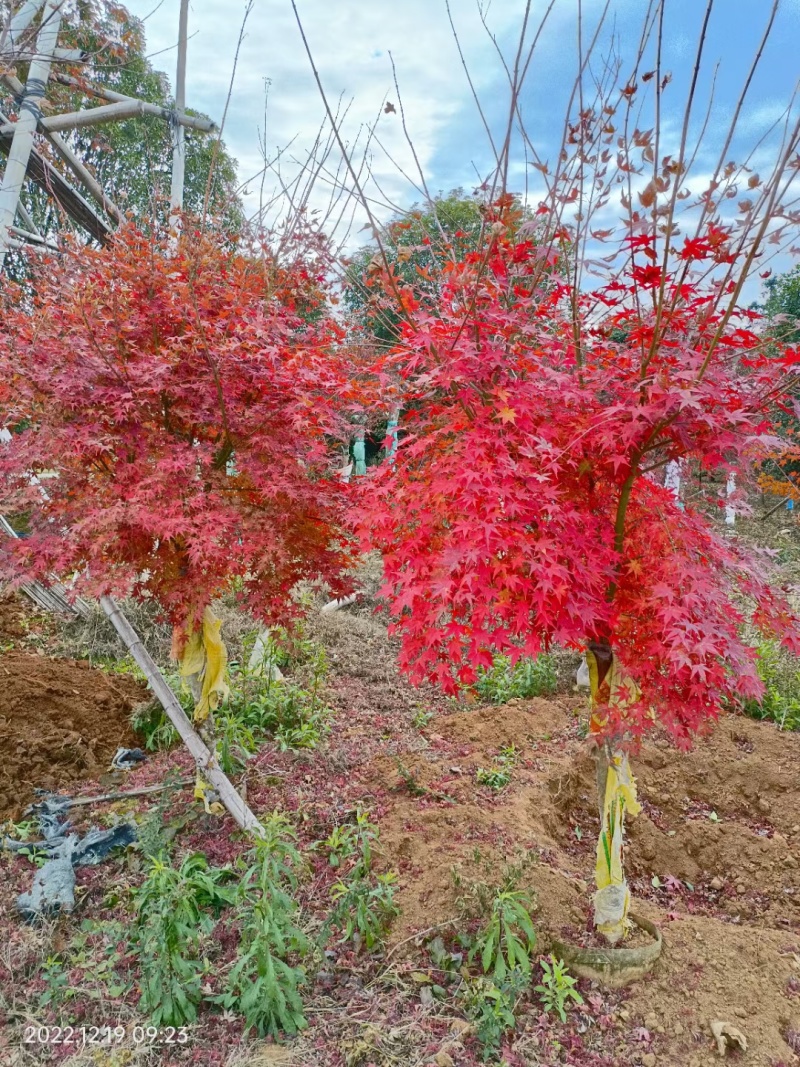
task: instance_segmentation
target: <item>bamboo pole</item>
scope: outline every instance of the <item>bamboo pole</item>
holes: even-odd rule
[[[20,195],[25,182],[28,163],[33,149],[34,137],[41,114],[40,102],[44,96],[52,62],[52,54],[57,42],[61,19],[61,0],[47,0],[42,16],[42,24],[37,40],[37,58],[31,63],[17,122],[14,126],[13,140],[9,151],[0,192],[0,271],[4,263],[6,251],[13,241],[8,229],[14,225]]]
[[[40,130],[62,159],[73,172],[79,180],[106,212],[112,218],[117,222],[121,221],[122,215],[115,203],[107,196],[102,187],[95,177],[76,154],[57,133],[48,130],[40,123]],[[21,94],[25,89],[15,76],[6,74],[2,79],[14,93]],[[4,118],[4,127],[13,129],[15,124],[11,124]],[[22,207],[18,204],[18,211]]]
[[[177,241],[180,225],[180,215],[183,205],[185,174],[185,131],[183,125],[173,120],[173,151],[171,185],[169,230],[172,240]],[[188,0],[181,0],[180,6],[178,50],[175,93],[175,108],[177,115],[185,112],[185,90],[188,23]]]
[[[27,29],[43,5],[44,0],[27,0],[11,18],[5,30],[0,38],[0,54],[13,54],[18,40]]]
[[[257,835],[263,835],[263,827],[221,769],[216,759],[195,730],[180,704],[134,629],[113,599],[107,595],[100,598],[100,605],[145,676],[149,685],[193,757],[199,772],[205,777],[218,793],[221,801],[237,823],[242,829]]]
[[[210,132],[213,128],[213,123],[202,118],[186,115],[181,109],[174,113],[166,108],[133,98],[124,98],[119,101],[95,107],[38,119],[41,130],[53,133],[135,117],[150,115],[177,122],[181,130],[186,126],[205,132]],[[0,129],[0,133],[14,133],[19,123],[5,123]]]
[[[213,132],[218,128],[212,120],[199,116],[188,115],[183,111],[175,112],[166,107],[142,101],[145,108],[143,114],[156,116],[169,121],[174,117],[183,126],[202,132]],[[51,80],[70,86],[85,94],[112,102],[129,102],[138,99],[115,91],[83,81],[61,72],[54,72],[51,76]]]

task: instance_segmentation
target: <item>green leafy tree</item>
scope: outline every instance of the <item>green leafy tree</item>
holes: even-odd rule
[[[785,496],[800,504],[800,383],[795,382],[780,400],[776,408],[775,426],[790,445],[787,450],[770,454],[766,459],[759,477],[761,488],[767,492]],[[800,341],[800,267],[795,266],[790,272],[769,278],[765,283],[765,300],[758,309],[767,319],[766,330],[768,337],[779,345],[797,345]]]
[[[445,196],[439,195],[427,205],[414,205],[408,212],[397,215],[383,228],[378,238],[357,251],[348,265],[344,289],[344,304],[352,313],[354,322],[370,341],[379,345],[391,346],[398,340],[401,318],[396,308],[388,305],[380,288],[373,283],[388,263],[398,287],[410,287],[418,299],[438,295],[438,280],[445,263],[462,261],[467,254],[479,247],[484,223],[484,205],[477,196],[467,194],[459,187]]]
[[[154,116],[142,116],[80,129],[63,135],[122,212],[132,213],[139,224],[162,223],[168,212],[172,151],[171,124]],[[119,4],[82,2],[66,10],[58,45],[83,50],[89,57],[85,64],[59,65],[55,75],[65,74],[82,85],[90,83],[170,109],[174,103],[167,75],[154,69],[146,56],[144,25]],[[204,209],[217,218],[228,232],[237,232],[243,221],[235,162],[215,135],[186,129],[185,211],[199,215]],[[30,184],[23,192],[22,201],[44,236],[55,236],[63,223],[58,208],[43,190]],[[56,114],[105,103],[79,87],[53,79],[48,88],[47,103]],[[40,150],[73,182],[73,175],[44,142]],[[6,114],[14,112],[17,106],[9,94],[0,105]],[[18,64],[17,75],[24,82],[27,75],[27,64]]]
[[[767,317],[769,334],[786,344],[797,344],[800,340],[800,266],[796,266],[789,272],[771,277],[766,280],[764,287],[766,291],[765,299],[759,310]]]

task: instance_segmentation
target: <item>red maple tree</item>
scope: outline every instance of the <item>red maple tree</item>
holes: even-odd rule
[[[345,432],[350,359],[327,303],[328,252],[324,241],[309,227],[284,244],[292,252],[277,259],[266,246],[256,252],[232,247],[188,227],[178,250],[127,226],[106,249],[74,249],[72,254],[38,264],[32,290],[11,287],[5,291],[0,343],[3,420],[13,437],[0,451],[0,510],[24,518],[27,536],[1,543],[0,570],[3,580],[73,576],[73,593],[154,596],[178,626],[191,628],[212,599],[234,585],[243,604],[258,618],[271,622],[291,612],[290,591],[299,579],[323,577],[337,593],[347,589],[341,572],[349,557],[340,533],[345,488],[331,469],[330,441]]]
[[[702,505],[684,508],[652,475],[670,460],[686,459],[705,471],[743,469],[769,439],[769,414],[800,356],[792,349],[766,351],[757,331],[757,313],[720,307],[717,289],[693,283],[681,266],[665,269],[655,263],[655,238],[644,233],[626,240],[627,257],[610,279],[592,291],[576,290],[569,278],[541,272],[542,248],[504,229],[510,197],[494,204],[486,246],[445,269],[437,312],[418,309],[400,344],[382,365],[403,382],[405,439],[393,464],[382,468],[364,494],[362,520],[366,536],[382,550],[394,630],[402,637],[401,664],[413,677],[434,679],[448,692],[475,681],[478,668],[490,666],[494,652],[534,655],[556,643],[571,649],[608,648],[642,692],[619,723],[619,708],[607,712],[607,733],[640,734],[654,725],[667,729],[682,744],[731,699],[761,695],[755,653],[740,634],[746,615],[800,651],[797,621],[780,591],[771,585],[766,561],[717,529]],[[733,256],[734,238],[713,225],[702,235],[679,246],[679,265]]]

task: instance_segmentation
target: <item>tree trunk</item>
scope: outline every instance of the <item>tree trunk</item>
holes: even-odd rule
[[[628,918],[630,894],[624,872],[624,822],[626,813],[634,817],[640,810],[636,795],[636,789],[626,753],[621,748],[621,738],[605,739],[598,743],[596,770],[600,832],[597,845],[595,878],[597,889],[594,895],[594,926],[614,945],[625,936],[630,924]],[[591,731],[599,735],[607,724],[602,710],[638,698],[638,691],[631,681],[621,676],[609,643],[591,643],[587,651],[592,702]],[[620,689],[628,690],[629,697],[620,694]]]

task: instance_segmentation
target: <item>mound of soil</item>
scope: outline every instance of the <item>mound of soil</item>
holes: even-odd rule
[[[676,751],[665,739],[646,743],[633,763],[644,811],[630,826],[626,864],[637,911],[663,927],[665,948],[653,974],[630,989],[616,1024],[627,1047],[616,1062],[706,1067],[716,1061],[709,1022],[722,1019],[739,1027],[751,1041],[746,1063],[759,1067],[798,1062],[789,1043],[800,1028],[800,735],[781,733],[771,724],[730,716],[688,754]],[[511,706],[475,708],[436,718],[427,729],[427,748],[402,755],[402,770],[393,757],[377,755],[370,764],[372,787],[387,789],[390,799],[379,820],[387,864],[400,871],[400,917],[392,934],[396,941],[455,917],[470,886],[497,883],[503,867],[517,863],[517,886],[532,894],[541,952],[556,938],[585,944],[591,925],[591,886],[599,821],[596,807],[594,761],[579,731],[572,700],[558,701],[513,701]],[[521,751],[508,788],[498,794],[477,785],[476,770],[492,766],[501,750],[512,743]],[[615,1045],[611,1033],[598,1033],[595,1051],[606,1053]],[[629,1046],[634,1032],[639,1055]]]
[[[82,779],[95,778],[109,769],[109,764],[119,746],[132,747],[136,741],[131,726],[132,709],[147,697],[147,691],[130,677],[108,675],[81,662],[51,659],[15,649],[0,652],[0,818],[17,817],[34,796],[34,787],[57,790]],[[4,639],[15,636],[14,629],[20,629],[21,614],[8,606],[7,600],[3,605]]]

